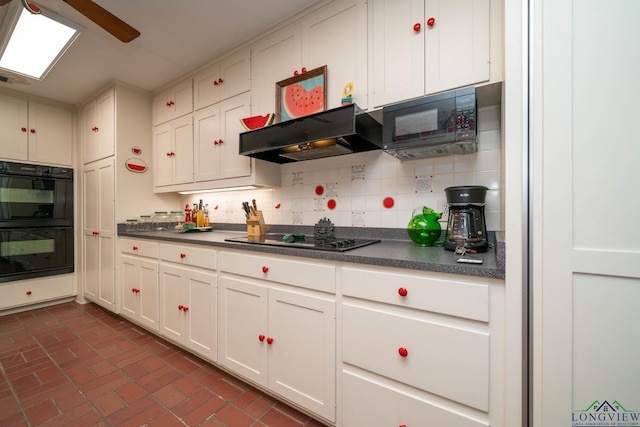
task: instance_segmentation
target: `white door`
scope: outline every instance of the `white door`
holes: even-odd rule
[[[220,324],[219,345],[219,363],[239,374],[263,386],[267,386],[267,352],[268,340],[267,288],[238,278],[224,275],[219,277],[219,320]]]
[[[20,160],[27,160],[28,152],[28,109],[26,100],[5,95],[0,93],[0,157],[9,159]]]
[[[177,342],[184,343],[186,308],[187,306],[187,294],[185,286],[185,281],[184,270],[169,265],[161,264],[159,270],[160,292],[160,333],[165,336]]]
[[[98,207],[98,239],[100,248],[99,269],[99,285],[100,289],[99,294],[99,303],[105,307],[113,311],[115,308],[115,239],[116,235],[115,230],[115,184],[114,163],[114,159],[106,159],[106,161],[99,162],[98,173]]]
[[[175,153],[172,157],[173,163],[173,184],[181,184],[193,182],[194,169],[193,128],[192,115],[179,118],[172,121],[172,137],[174,150],[172,151]]]
[[[268,349],[269,369],[268,388],[314,412],[330,420],[335,420],[335,391],[336,361],[335,342],[336,337],[335,324],[335,301],[279,290],[269,289],[269,335],[273,340]]]
[[[154,161],[153,165],[154,177],[154,186],[160,186],[171,185],[173,182],[173,159],[172,155],[173,151],[172,132],[171,123],[167,123],[157,126],[153,129],[154,135],[154,144],[153,148],[154,152]]]
[[[640,35],[637,19],[640,14],[640,1],[619,0],[603,4],[597,1],[540,0],[534,12],[542,18],[536,21],[534,62],[529,67],[534,73],[534,141],[535,210],[532,214],[534,231],[534,418],[536,427],[560,425],[587,425],[585,421],[606,421],[607,425],[639,425],[640,407],[640,245],[640,228],[635,225],[640,203],[637,185],[640,145],[634,131],[640,112],[637,96],[640,91],[640,50],[634,47]]]
[[[97,158],[102,158],[114,155],[115,151],[115,108],[114,89],[111,89],[97,98],[96,102],[97,118],[96,130],[97,136],[97,148],[96,152]]]
[[[48,105],[35,102],[29,102],[29,160],[31,161],[71,166],[73,158],[73,135],[72,112],[69,110],[62,109]]]
[[[98,181],[99,177],[98,170],[98,165],[94,163],[86,166],[83,170],[83,223],[83,279],[85,295],[92,299],[97,298],[99,290],[99,241],[98,234],[99,230],[98,221],[99,197],[98,190]]]
[[[489,80],[490,74],[490,0],[425,0],[425,23],[433,18],[433,26],[425,26],[426,93],[433,93],[478,83]]]
[[[217,179],[220,177],[221,151],[221,147],[219,141],[222,137],[220,122],[220,109],[218,105],[213,105],[198,111],[194,115],[194,143],[196,156],[194,156],[195,174],[195,181],[199,182]]]
[[[140,283],[138,258],[125,255],[120,255],[120,289],[122,301],[120,314],[125,316],[133,320],[137,320],[139,316],[139,298],[136,291],[139,287]]]
[[[217,361],[217,299],[216,278],[215,274],[192,270],[187,270],[185,273],[187,292],[186,333],[186,340],[185,344],[194,351],[210,360]]]
[[[139,284],[136,288],[140,291],[136,293],[139,301],[139,320],[142,324],[155,331],[159,330],[159,289],[158,266],[158,262],[150,260],[138,260],[138,276]]]
[[[245,131],[240,121],[240,119],[250,116],[250,95],[241,95],[220,103],[220,114],[221,126],[223,130],[222,141],[219,145],[220,157],[220,163],[219,167],[220,178],[233,178],[251,175],[251,158],[239,154],[239,134]]]
[[[424,0],[373,0],[373,46],[372,50],[373,60],[373,66],[371,71],[373,76],[373,101],[375,107],[417,97],[424,95],[425,89],[424,66],[425,68],[424,35],[427,28],[424,18]]]

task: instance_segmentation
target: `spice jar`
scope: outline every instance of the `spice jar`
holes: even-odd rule
[[[185,220],[185,216],[183,212],[181,211],[171,211],[169,217],[169,225],[171,229],[175,228],[177,226]]]
[[[127,219],[126,222],[126,231],[129,232],[137,232],[138,230],[138,220],[136,219]]]
[[[141,215],[138,221],[138,231],[143,232],[153,231],[152,230],[152,223],[151,216],[149,215]]]
[[[158,211],[154,213],[153,220],[153,231],[163,231],[168,230],[169,226],[169,217],[166,211]]]

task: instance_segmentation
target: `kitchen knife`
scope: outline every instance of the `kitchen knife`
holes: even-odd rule
[[[249,203],[247,202],[242,202],[243,208],[245,212],[245,215],[247,219],[250,219],[250,214]]]
[[[254,210],[257,211],[257,207],[256,200],[254,199],[252,199],[252,205]]]

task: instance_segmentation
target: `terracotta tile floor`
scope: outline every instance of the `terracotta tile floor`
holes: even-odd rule
[[[264,394],[207,363],[127,321],[92,304],[82,305],[72,302],[51,307],[0,317],[0,426],[188,426],[270,426],[275,427],[322,426],[318,422]]]

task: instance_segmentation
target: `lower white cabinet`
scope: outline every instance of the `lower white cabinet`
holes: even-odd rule
[[[454,427],[502,426],[504,391],[503,381],[504,363],[503,282],[496,280],[454,276],[435,273],[423,274],[406,270],[347,266],[341,270],[343,296],[341,337],[342,359],[342,425],[444,425]],[[378,408],[374,402],[383,402],[385,406]]]
[[[157,260],[158,243],[142,240],[119,239],[120,251],[119,266],[120,276],[119,287],[121,298],[121,305],[120,314],[148,329],[158,333],[159,325],[158,258]]]
[[[74,296],[76,294],[71,273],[70,274],[52,276],[45,278],[28,279],[4,283],[0,284],[0,290],[2,297],[0,300],[0,311],[20,308],[34,304],[38,304]]]
[[[204,358],[213,361],[217,361],[217,276],[214,271],[216,254],[214,250],[175,245],[160,244],[160,256],[161,260],[159,268],[160,292],[160,334],[194,352]],[[210,258],[209,269],[190,266],[189,259],[206,259],[207,254]],[[177,252],[177,259],[173,258]]]
[[[222,252],[220,256],[219,303],[220,334],[219,341],[219,362],[231,370],[331,422],[335,422],[336,382],[336,364],[335,295],[284,285],[271,279],[281,277],[289,281],[298,277],[303,284],[310,275],[304,269],[304,264],[312,271],[335,272],[332,266],[287,261],[282,258],[234,254]],[[245,258],[245,276],[226,274],[225,270],[235,270],[240,258]],[[259,280],[252,278],[254,270],[265,278]],[[335,275],[330,275],[330,282],[334,281]]]

